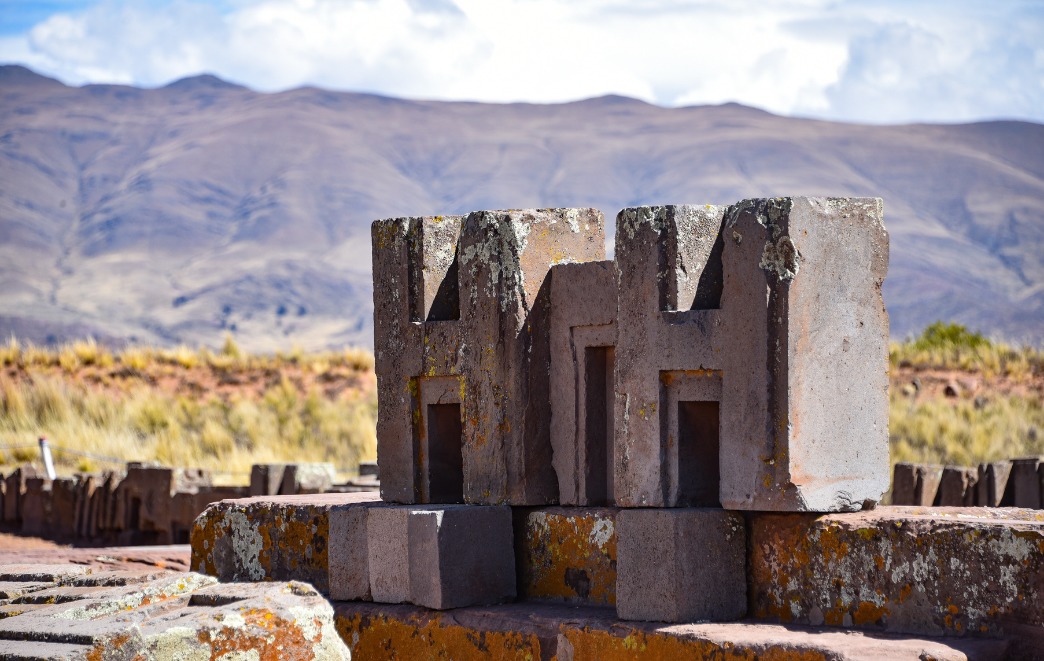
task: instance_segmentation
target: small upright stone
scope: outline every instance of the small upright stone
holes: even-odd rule
[[[742,514],[717,509],[674,508],[621,510],[617,516],[617,614],[622,619],[673,622],[689,622],[703,620],[724,621],[742,618],[747,611],[746,534]]]
[[[431,609],[445,609],[468,606],[493,604],[512,600],[516,595],[516,584],[511,509],[505,506],[443,506],[431,508],[413,508],[409,516],[409,562],[411,602]]]
[[[405,506],[378,507],[368,511],[366,525],[369,589],[373,601],[381,603],[405,603],[409,601],[410,593],[410,565],[408,527],[409,507]]]

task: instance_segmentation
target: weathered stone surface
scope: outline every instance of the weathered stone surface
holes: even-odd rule
[[[91,570],[87,567],[71,564],[6,564],[0,565],[0,581],[44,581],[51,582],[70,579],[90,574]]]
[[[865,661],[883,659],[922,661],[929,659],[960,661],[1004,659],[1009,645],[1007,640],[936,639],[892,636],[838,629],[826,630],[748,622],[720,624],[661,625],[617,620],[610,609],[530,603],[464,608],[440,612],[413,606],[350,602],[334,603],[336,628],[356,659],[423,659],[448,658],[457,661],[545,659],[614,661],[623,660],[702,659],[784,661]]]
[[[1013,500],[1012,506],[1023,508],[1040,509],[1044,506],[1044,495],[1042,489],[1041,468],[1044,464],[1041,457],[1030,457],[1013,460],[1009,480],[1012,484]]]
[[[127,473],[115,489],[115,510],[113,514],[113,527],[126,533],[122,538],[124,543],[140,542],[161,544],[170,542],[171,512],[171,497],[175,490],[175,474],[178,469],[130,463],[127,468]]]
[[[702,620],[723,621],[739,619],[745,615],[747,608],[747,586],[745,560],[746,538],[742,514],[716,509],[677,508],[673,509],[636,509],[619,511],[616,522],[618,545],[616,614],[622,619],[682,622]]]
[[[51,537],[70,538],[75,536],[77,505],[77,482],[76,478],[60,477],[52,482],[49,523],[47,532]]]
[[[880,498],[889,481],[887,434],[887,318],[880,290],[887,269],[888,240],[878,199],[780,198],[769,200],[747,200],[731,207],[667,206],[624,209],[617,218],[616,257],[619,275],[618,334],[616,355],[615,496],[618,506],[712,505],[715,481],[721,505],[729,509],[808,511],[852,510]]]
[[[374,291],[375,370],[378,383],[378,460],[382,468],[381,495],[385,501],[404,503],[423,502],[432,498],[426,467],[427,429],[422,423],[422,383],[425,378],[439,378],[446,382],[457,379],[459,392],[458,347],[459,294],[457,274],[457,244],[463,218],[458,215],[377,220],[371,227]]]
[[[617,302],[616,264],[611,261],[557,264],[550,271],[551,295],[550,331],[551,440],[553,452],[553,464],[558,480],[559,502],[564,505],[604,505],[613,503],[613,457],[614,387]]]
[[[284,495],[315,494],[324,492],[330,488],[336,479],[336,474],[333,465],[329,463],[299,463],[287,465],[283,473],[283,481],[279,492]]]
[[[408,525],[409,543],[408,565],[410,602],[433,609],[444,609],[475,605],[492,604],[512,600],[516,594],[516,583],[511,510],[504,506],[450,506],[410,508]]]
[[[328,516],[329,523],[328,580],[330,598],[336,600],[371,600],[368,549],[367,520],[369,503],[336,507],[331,509]]]
[[[410,601],[410,578],[411,572],[409,550],[409,509],[406,505],[379,508],[368,513],[366,526],[369,580],[371,597],[374,601],[386,603],[405,603]]]
[[[948,467],[944,467],[934,505],[947,507],[952,506],[974,506],[976,497],[976,485],[978,478],[978,472],[976,468],[958,467]]]
[[[549,414],[549,288],[546,276],[552,263],[604,259],[604,233],[602,215],[593,208],[476,212],[466,217],[405,218],[376,221],[372,229],[375,288],[375,350],[379,397],[378,435],[382,498],[392,502],[547,504],[557,499],[557,481],[551,465]]]
[[[908,505],[931,506],[935,503],[944,471],[944,466],[908,463],[900,463],[895,464],[893,474],[892,499],[891,505]]]
[[[495,603],[515,598],[515,570],[510,508],[500,506],[417,505],[368,508],[366,525],[371,599],[383,603],[413,603],[436,609],[443,609],[471,605]]]
[[[168,573],[159,577],[121,587],[56,587],[34,595],[47,597],[51,605],[37,605],[18,611],[9,609],[0,620],[0,659],[171,659],[348,659],[349,652],[333,626],[332,607],[310,586],[299,582],[254,584],[215,585],[215,579],[197,574]]]
[[[253,464],[251,469],[249,497],[280,495],[278,494],[283,482],[283,475],[287,464]]]
[[[978,468],[978,479],[976,485],[976,505],[988,507],[1011,506],[1013,498],[1009,497],[1005,503],[1005,496],[1011,494],[1008,490],[1008,481],[1012,466],[1011,461],[1000,461],[996,462],[980,464]]]
[[[41,477],[30,477],[25,479],[25,489],[21,496],[20,509],[23,532],[30,535],[40,535],[46,530],[50,513],[51,497],[50,499],[51,480]]]
[[[40,477],[39,472],[31,466],[26,465],[13,470],[5,479],[3,520],[9,524],[16,524],[21,522],[21,502],[25,489],[25,482],[28,477]]]
[[[329,513],[334,507],[377,500],[376,493],[353,493],[263,497],[224,501],[210,505],[197,519],[192,532],[192,568],[230,582],[266,580],[300,580],[309,582],[322,592],[327,591],[329,547]]]
[[[795,514],[749,514],[751,616],[777,618],[785,622],[853,626],[899,632],[938,634],[1012,635],[1024,638],[1022,645],[1044,649],[1044,589],[1044,512],[1018,509],[882,507],[865,513],[818,516]]]
[[[539,509],[515,508],[515,551],[518,567],[518,590],[520,598],[539,601],[553,601],[595,606],[611,606],[616,604],[617,562],[616,508],[579,508],[552,507]]]

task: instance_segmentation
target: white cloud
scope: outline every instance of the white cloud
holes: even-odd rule
[[[52,15],[25,35],[0,39],[0,60],[22,62],[69,82],[119,82],[155,85],[205,71],[266,91],[307,84],[421,98],[549,102],[618,93],[669,106],[736,101],[783,113],[862,121],[961,120],[1004,115],[1044,120],[1044,11],[1029,1],[996,2],[989,7],[966,0],[936,0],[922,3],[789,0],[778,2],[657,0],[636,5],[616,0],[235,0],[223,7],[181,0],[148,4],[102,0],[85,11]]]

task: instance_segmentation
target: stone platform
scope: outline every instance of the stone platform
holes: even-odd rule
[[[743,513],[741,522],[745,527],[746,617],[737,623],[661,625],[619,620],[618,520],[622,512],[642,511],[617,508],[513,508],[518,603],[435,611],[408,604],[381,604],[370,601],[334,601],[338,629],[350,646],[366,653],[358,658],[388,658],[366,651],[389,645],[397,651],[427,648],[417,659],[446,653],[455,658],[525,658],[526,649],[536,658],[615,658],[660,658],[670,650],[722,659],[739,649],[791,654],[786,646],[799,640],[814,658],[864,658],[857,656],[831,656],[836,649],[872,650],[881,645],[896,646],[884,656],[900,658],[921,643],[941,646],[939,658],[1002,658],[1010,644],[1010,658],[1044,658],[1044,512],[1022,509],[882,507],[866,512],[819,515],[800,513]],[[198,520],[193,537],[193,568],[229,580],[288,580],[301,568],[327,593],[330,585],[366,571],[365,529],[357,524],[351,535],[330,520],[363,520],[372,508],[392,507],[368,496],[348,494],[227,501],[210,507]],[[473,657],[464,652],[469,644],[490,655]],[[731,640],[742,647],[720,647]]]

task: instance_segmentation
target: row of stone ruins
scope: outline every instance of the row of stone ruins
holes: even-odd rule
[[[49,479],[31,465],[21,466],[0,480],[0,522],[8,529],[65,540],[78,540],[91,544],[114,544],[127,545],[188,543],[194,520],[211,503],[226,499],[254,496],[312,494],[333,491],[376,490],[376,465],[361,465],[361,479],[342,485],[335,485],[335,473],[332,464],[259,464],[252,467],[249,486],[217,486],[207,470],[161,467],[129,462],[124,470]]]
[[[1027,457],[1012,460],[983,463],[976,467],[946,466],[902,462],[895,465],[891,498],[892,505],[1007,507],[1044,509],[1044,457]]]

